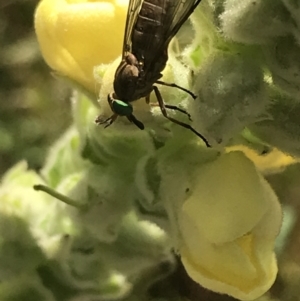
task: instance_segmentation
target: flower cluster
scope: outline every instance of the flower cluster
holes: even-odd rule
[[[75,90],[72,103],[74,123],[52,148],[40,175],[28,170],[24,162],[15,166],[4,176],[0,189],[1,202],[0,206],[1,222],[0,267],[2,278],[0,289],[1,300],[26,299],[30,292],[39,300],[94,300],[135,298],[143,299],[151,285],[169,276],[176,268],[176,258],[180,258],[189,276],[199,284],[213,291],[232,296],[241,300],[254,300],[269,290],[275,280],[277,269],[274,247],[282,222],[282,210],[276,195],[263,176],[269,173],[280,172],[287,165],[297,162],[299,123],[297,118],[299,89],[299,9],[295,1],[283,0],[203,0],[170,46],[168,64],[163,73],[163,81],[176,83],[196,93],[198,97],[194,101],[183,91],[163,86],[160,90],[165,102],[186,109],[192,116],[191,125],[206,137],[212,147],[208,149],[194,133],[168,121],[162,115],[152,94],[149,105],[142,99],[133,103],[134,114],[146,125],[144,132],[120,117],[107,129],[93,123],[98,114],[109,117],[112,113],[106,97],[112,91],[115,71],[120,61],[128,0],[42,0],[36,10],[35,23],[37,36],[43,56],[50,67],[61,77],[67,80]],[[95,86],[100,89],[98,102],[93,101]],[[181,120],[181,112],[175,111],[169,115]],[[14,252],[17,248],[22,251],[22,262]]]

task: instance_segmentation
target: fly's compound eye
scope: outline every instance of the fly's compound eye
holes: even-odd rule
[[[133,113],[133,109],[131,105],[130,104],[120,100],[115,100],[112,102],[112,106],[113,112],[120,116],[129,116]]]

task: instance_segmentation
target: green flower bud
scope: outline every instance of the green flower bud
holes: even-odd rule
[[[105,129],[103,125],[97,125],[93,122],[99,114],[103,114],[103,110],[93,106],[87,97],[82,94],[77,94],[73,103],[73,109],[75,121],[81,140],[82,156],[93,164],[105,166],[113,164],[117,165],[123,169],[134,169],[138,159],[146,153],[153,151],[153,143],[151,137],[146,130],[142,131],[132,124],[125,125],[121,123],[115,123]],[[110,111],[109,116],[113,113]],[[106,104],[107,102],[107,94],[106,96]]]
[[[38,277],[38,275],[34,273],[23,274],[17,277],[10,281],[5,281],[1,282],[0,287],[0,297],[1,301],[27,300],[34,301],[56,301],[56,300],[50,291],[45,287],[43,285]]]
[[[0,205],[0,212],[6,214],[17,216],[28,222],[31,234],[38,240],[38,244],[51,236],[61,233],[68,233],[69,228],[69,220],[64,211],[62,206],[55,203],[52,198],[46,195],[42,195],[33,190],[33,186],[37,184],[44,184],[44,182],[38,174],[33,171],[27,170],[27,165],[24,161],[16,165],[7,172],[3,177],[2,184],[0,188],[0,196],[1,200]]]
[[[110,268],[116,270],[129,278],[134,277],[142,272],[143,270],[156,265],[160,262],[167,261],[174,264],[168,242],[168,238],[162,229],[147,221],[140,221],[134,213],[129,213],[123,220],[117,239],[111,244],[105,244],[101,243],[98,248],[99,254]]]
[[[259,65],[253,60],[240,54],[232,54],[221,52],[214,52],[205,62],[201,67],[200,71],[195,80],[194,89],[198,96],[196,100],[190,103],[188,110],[191,113],[195,129],[204,135],[208,140],[211,145],[222,142],[225,144],[235,135],[239,133],[247,125],[261,119],[265,109],[268,104],[268,99],[262,71]]]
[[[280,0],[242,0],[244,1],[237,0],[227,0],[224,6],[224,10],[219,17],[221,21],[221,27],[224,35],[229,39],[238,42],[249,44],[263,44],[267,43],[275,37],[287,35],[291,30],[292,26],[292,22],[290,14]]]
[[[66,176],[84,169],[88,164],[81,158],[80,151],[80,138],[78,133],[75,128],[72,127],[60,138],[50,150],[46,163],[41,172],[50,187],[56,187]]]
[[[158,164],[157,157],[153,156],[145,156],[138,163],[135,177],[136,195],[136,199],[138,203],[142,208],[142,209],[149,213],[153,212],[158,213],[164,214],[164,210],[163,206],[159,197],[159,192],[161,181],[161,177],[160,173],[158,169]]]
[[[299,2],[294,0],[282,0],[283,3],[291,15],[293,19],[293,27],[292,31],[295,37],[298,41],[298,44],[300,44],[300,9]]]
[[[277,95],[276,100],[270,107],[268,111],[272,119],[267,120],[258,122],[249,126],[249,128],[253,134],[262,140],[279,149],[284,152],[293,156],[299,157],[300,153],[300,140],[299,136],[300,130],[299,116],[300,112],[300,105],[296,104],[296,100],[294,100],[287,96],[283,94],[284,95]]]
[[[67,301],[89,301],[91,300],[96,301],[111,300],[115,300],[122,299],[128,296],[132,287],[131,283],[126,281],[125,277],[117,273],[113,273],[112,275],[104,277],[99,278],[101,284],[96,283],[95,279],[90,280],[90,284],[94,283],[94,286],[99,286],[94,288],[90,285],[91,286],[87,285],[87,281],[85,281],[85,287],[82,288],[81,293],[77,294],[72,298]],[[99,268],[96,262],[94,268]],[[105,282],[102,281],[105,279]]]
[[[6,281],[18,276],[23,273],[32,273],[39,265],[45,261],[45,258],[42,252],[29,230],[28,224],[23,220],[13,215],[9,216],[2,213],[0,217],[0,278],[1,282]],[[1,287],[0,289],[0,296],[1,294]]]
[[[127,294],[128,290],[133,288],[125,279],[129,279],[132,285],[136,283],[144,272],[164,262],[168,263],[165,270],[160,271],[158,275],[154,275],[147,280],[151,282],[171,271],[174,264],[173,259],[165,233],[157,226],[145,221],[140,221],[135,214],[132,212],[124,217],[118,236],[114,242],[108,243],[99,242],[94,240],[85,233],[76,238],[74,242],[73,249],[77,252],[71,252],[69,262],[70,268],[73,272],[74,276],[79,284],[85,282],[87,287],[87,285],[96,289],[95,284],[99,283],[98,293],[103,297],[110,293],[112,297],[123,297],[119,294]],[[122,274],[123,280],[113,285],[113,279],[115,275],[119,280]]]
[[[206,57],[207,57],[218,47],[218,43],[224,43],[214,23],[219,23],[217,11],[222,10],[223,2],[219,3],[215,3],[215,1],[206,6],[204,1],[197,7],[193,13],[190,18],[193,28],[195,32],[195,36],[191,44],[185,48],[182,52],[182,58],[193,71],[197,74],[197,69]]]
[[[289,36],[276,39],[270,44],[263,47],[268,67],[270,70],[272,75],[273,83],[277,85],[288,93],[297,97],[298,98],[300,94],[300,47],[296,42],[294,36]]]
[[[115,240],[119,232],[123,217],[130,211],[133,199],[132,190],[132,186],[134,174],[130,175],[118,168],[119,164],[115,167],[99,167],[95,165],[91,167],[84,172],[70,175],[58,186],[56,191],[48,187],[38,187],[38,190],[42,190],[57,198],[68,205],[68,213],[73,221],[71,224],[75,224],[78,229],[85,229],[94,237],[103,242],[111,242]]]

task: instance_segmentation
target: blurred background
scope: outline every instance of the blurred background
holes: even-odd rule
[[[28,162],[30,168],[39,169],[43,163],[49,147],[71,122],[70,105],[70,98],[71,92],[67,86],[52,76],[51,71],[42,59],[35,36],[33,17],[38,0],[0,0],[0,175],[17,162],[24,159]]]
[[[31,168],[38,170],[43,164],[49,148],[71,123],[70,97],[72,92],[64,83],[56,79],[51,75],[51,71],[42,59],[35,36],[33,22],[34,10],[39,0],[0,0],[0,176],[17,161],[26,160]],[[300,300],[300,222],[299,218],[300,208],[300,165],[293,165],[280,174],[272,175],[267,178],[277,193],[284,207],[284,224],[282,234],[278,241],[277,250],[280,273],[268,296],[264,297],[260,300],[271,300],[294,301]],[[185,283],[186,277],[181,278],[184,272],[180,271],[181,276],[176,278],[179,286],[183,288],[184,294],[192,300],[202,301],[222,301],[235,299],[209,292],[194,284],[189,280]]]

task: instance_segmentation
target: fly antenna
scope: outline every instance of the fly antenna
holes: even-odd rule
[[[131,122],[135,124],[139,129],[144,130],[144,125],[141,121],[137,120],[135,116],[132,114],[128,116],[127,115],[127,119]]]

